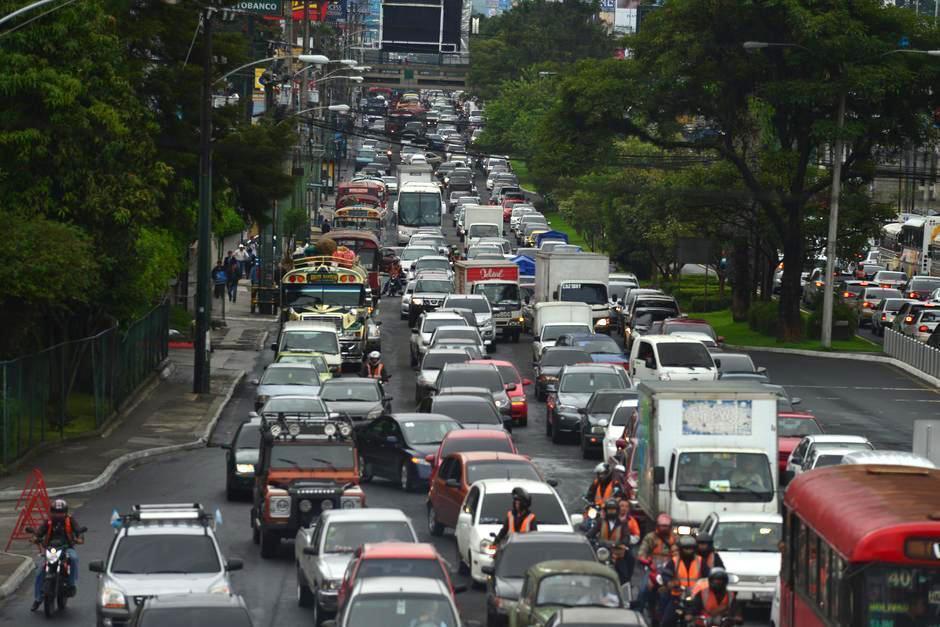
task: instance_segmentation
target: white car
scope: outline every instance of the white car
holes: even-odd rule
[[[401,320],[407,320],[409,315],[411,302],[414,293],[416,282],[412,280],[407,283],[401,299],[400,308],[400,316]]]
[[[874,447],[868,439],[862,436],[831,434],[806,435],[793,450],[788,459],[786,471],[788,480],[804,471],[804,462],[812,457],[813,449],[819,446],[847,448],[858,450],[874,450]]]
[[[625,437],[625,430],[638,407],[638,399],[634,398],[620,401],[614,409],[608,422],[602,444],[603,448],[603,461],[609,461],[614,457],[617,451],[616,445],[616,441]]]
[[[422,164],[428,164],[427,160],[424,154],[420,153],[412,154],[409,160],[409,164],[413,165]]]
[[[425,312],[420,317],[417,328],[412,332],[410,346],[411,365],[415,366],[424,357],[434,331],[440,326],[468,326],[466,319],[462,316],[456,313],[445,312],[441,313],[435,312]]]
[[[746,513],[726,513],[712,513],[707,517],[700,528],[700,532],[711,534],[714,540],[715,549],[724,563],[726,569],[733,577],[729,589],[736,593],[738,602],[770,605],[773,600],[775,587],[781,566],[781,554],[778,546],[782,538],[782,517],[778,514]]]
[[[537,513],[538,531],[574,532],[575,528],[581,524],[583,518],[581,514],[567,514],[560,498],[553,488],[545,483],[529,480],[486,479],[473,483],[463,502],[458,516],[455,534],[457,541],[460,569],[469,569],[473,582],[484,583],[488,580],[481,568],[492,564],[495,551],[492,541],[503,525],[512,506],[511,492],[514,488],[521,487],[528,491],[533,501],[531,510]]]

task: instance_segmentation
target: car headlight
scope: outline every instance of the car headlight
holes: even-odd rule
[[[99,600],[102,608],[113,609],[127,609],[127,600],[122,590],[109,583],[102,587]]]
[[[601,318],[596,321],[594,326],[597,327],[604,327],[609,325],[609,319],[607,318]]]
[[[331,591],[339,589],[341,585],[341,580],[337,580],[323,580],[321,584],[321,590]]]
[[[291,502],[291,496],[273,496],[269,498],[268,505],[269,515],[272,517],[285,518],[290,516]]]
[[[557,406],[557,411],[560,413],[577,413],[577,408],[570,405],[562,404]]]
[[[506,407],[509,403],[508,399],[496,399],[496,403],[498,407]]]
[[[231,595],[232,591],[227,582],[221,582],[216,584],[209,588],[208,592],[210,594]]]
[[[411,462],[416,465],[429,465],[429,464],[425,459],[415,456],[411,458]]]
[[[496,551],[496,545],[489,539],[483,539],[480,543],[479,548],[480,552],[489,555],[494,555]]]
[[[255,467],[254,469],[254,464],[246,463],[242,463],[240,464],[236,464],[236,472],[240,474],[249,474],[254,473]]]
[[[423,304],[423,299],[421,298],[413,298],[411,302],[415,305],[419,305]]]

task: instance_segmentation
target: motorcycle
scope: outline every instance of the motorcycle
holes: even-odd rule
[[[659,592],[665,583],[660,573],[665,566],[671,559],[669,556],[658,556],[645,559],[637,559],[638,563],[642,564],[647,574],[647,588],[652,591],[651,596],[653,600],[646,608],[649,615],[651,624],[655,625],[659,625],[661,621],[660,613]]]
[[[45,617],[51,617],[57,607],[59,611],[64,611],[69,598],[75,595],[76,589],[68,584],[70,571],[72,567],[71,561],[66,554],[66,547],[60,546],[49,546],[44,549],[45,562],[43,566],[44,570],[44,576],[42,592],[42,601]],[[77,535],[81,535],[88,529],[84,527],[77,530]],[[27,528],[28,532],[35,533],[35,529]]]
[[[595,536],[590,541],[598,562],[615,570],[615,552],[624,550],[629,551],[629,546],[601,540]],[[581,531],[586,535],[594,535],[595,528],[602,523],[601,517],[597,509],[586,499],[582,499],[589,503],[584,516],[584,521],[581,526]],[[628,602],[634,599],[632,584],[629,580],[621,584],[621,594],[623,599]]]

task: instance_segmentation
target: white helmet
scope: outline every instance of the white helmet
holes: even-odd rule
[[[372,360],[377,361],[381,359],[381,355],[379,351],[371,351],[368,356],[370,360]]]

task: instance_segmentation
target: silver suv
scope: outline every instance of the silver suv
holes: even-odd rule
[[[106,559],[91,562],[88,569],[98,574],[98,593],[96,597],[96,623],[98,627],[114,627],[127,625],[140,605],[148,598],[159,595],[188,593],[232,594],[229,572],[242,569],[242,561],[234,559],[226,561],[223,557],[212,524],[212,517],[205,512],[200,504],[135,505],[130,513],[122,517]]]

